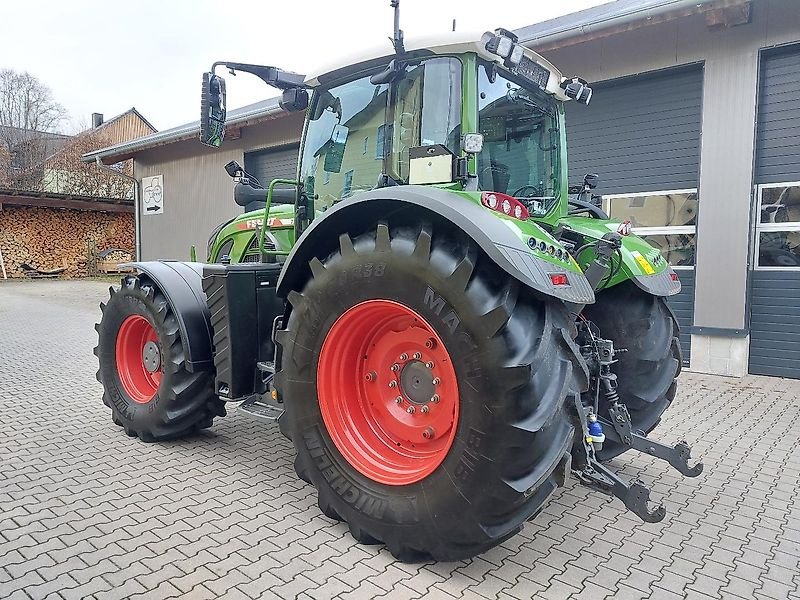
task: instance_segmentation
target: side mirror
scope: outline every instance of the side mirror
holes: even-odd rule
[[[283,91],[281,99],[279,102],[280,107],[288,112],[297,112],[306,110],[309,103],[309,96],[307,90],[303,88],[290,88]]]
[[[203,76],[201,99],[200,139],[203,144],[213,147],[220,147],[224,138],[226,113],[226,95],[225,80],[211,72],[205,72]]]
[[[239,177],[244,173],[242,168],[237,161],[231,161],[225,165],[224,168],[229,176],[232,178]]]
[[[584,187],[588,189],[595,189],[598,185],[600,181],[599,175],[591,173],[584,175]]]

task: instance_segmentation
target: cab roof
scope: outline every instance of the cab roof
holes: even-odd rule
[[[443,35],[411,37],[403,40],[406,54],[413,58],[434,55],[448,55],[470,53],[475,53],[482,59],[503,65],[502,58],[486,50],[486,44],[495,34],[491,32],[454,32]],[[380,47],[374,47],[343,58],[338,58],[307,77],[304,83],[310,87],[324,86],[337,81],[345,79],[354,74],[383,66],[396,56],[392,48],[388,44]],[[548,61],[528,48],[524,48],[524,55],[531,60],[548,70],[550,74],[545,91],[564,101],[568,100],[560,86],[562,75],[560,71]]]

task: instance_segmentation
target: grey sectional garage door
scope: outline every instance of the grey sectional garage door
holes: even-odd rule
[[[795,185],[800,181],[800,45],[762,54],[757,129],[755,177],[757,186],[756,202],[763,202],[757,211],[756,240],[759,250],[751,280],[750,359],[749,369],[751,373],[795,378],[800,378],[800,224],[800,186]]]
[[[703,70],[699,65],[686,68],[669,70],[647,75],[594,84],[595,93],[589,106],[567,103],[566,108],[570,185],[580,184],[585,173],[594,172],[601,176],[601,193],[614,194],[692,188],[697,188],[699,165]]]
[[[270,181],[277,178],[290,179],[295,179],[298,159],[298,145],[276,149],[269,149],[245,153],[245,169],[258,178],[265,188],[269,185]]]
[[[701,64],[593,84],[595,92],[589,107],[567,102],[566,109],[570,185],[579,185],[586,173],[599,173],[601,180],[598,191],[604,195],[636,194],[659,191],[694,189],[698,188],[700,148],[703,70]],[[693,325],[694,299],[694,270],[680,270],[682,292],[669,300],[682,328],[681,343],[685,362],[690,357],[690,335],[687,329]]]

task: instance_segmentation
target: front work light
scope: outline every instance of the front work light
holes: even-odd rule
[[[463,136],[462,145],[464,152],[471,154],[476,154],[481,152],[482,150],[484,139],[483,135],[479,133],[468,133]]]
[[[570,78],[563,78],[560,85],[566,96],[579,102],[588,105],[592,96],[593,91],[586,80],[578,77],[574,77]]]

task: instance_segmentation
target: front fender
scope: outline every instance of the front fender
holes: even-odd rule
[[[168,301],[178,323],[181,339],[184,347],[187,370],[191,372],[207,371],[213,369],[213,348],[212,344],[213,332],[205,295],[202,288],[202,263],[171,261],[149,261],[128,263],[122,266],[131,267],[144,274],[159,288]]]
[[[671,296],[680,292],[681,285],[676,272],[658,250],[642,238],[635,235],[622,236],[622,247],[620,251],[622,258],[622,264],[615,275],[603,286],[607,288],[629,280],[646,292],[656,296]],[[615,221],[576,217],[568,217],[560,220],[559,224],[566,226],[570,230],[593,239],[602,237],[605,233],[617,231],[620,223]],[[589,248],[576,258],[583,269],[594,259],[594,252]]]
[[[435,216],[450,223],[465,233],[504,271],[525,285],[542,294],[577,304],[586,304],[594,302],[593,290],[579,268],[572,261],[557,265],[536,256],[519,233],[519,229],[509,225],[509,220],[496,216],[487,209],[455,192],[431,187],[410,185],[378,189],[356,195],[335,205],[316,219],[302,235],[290,254],[278,283],[278,294],[284,298],[292,289],[298,289],[310,275],[309,262],[314,256],[322,260],[335,246],[341,233],[359,234],[371,224],[391,217],[392,213],[409,209],[418,210],[420,222]],[[560,247],[546,232],[531,221],[526,221],[526,230],[535,230],[538,239],[547,240]],[[552,284],[549,274],[554,272],[566,273],[569,285],[556,287]]]

